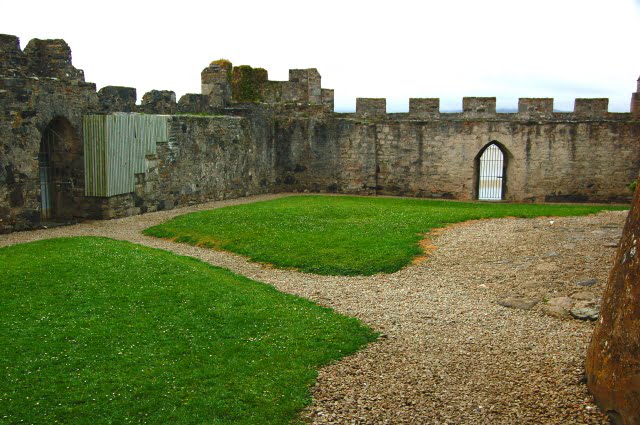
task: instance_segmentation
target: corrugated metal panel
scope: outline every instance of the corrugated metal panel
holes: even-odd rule
[[[146,155],[156,155],[156,143],[168,141],[168,116],[129,114],[115,114],[111,115],[93,115],[85,116],[83,124],[85,161],[85,195],[90,196],[97,196],[108,197],[120,194],[129,193],[135,191],[135,174],[146,172]]]
[[[106,192],[106,181],[107,171],[105,165],[105,141],[104,116],[85,116],[83,122],[84,161],[85,165],[85,194],[88,196],[105,196]]]

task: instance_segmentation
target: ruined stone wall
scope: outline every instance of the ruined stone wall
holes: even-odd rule
[[[482,148],[495,141],[506,153],[506,199],[514,201],[625,202],[631,198],[627,186],[635,177],[640,167],[640,122],[630,120],[630,114],[601,114],[597,112],[590,116],[584,112],[558,114],[541,121],[528,113],[510,114],[495,114],[494,110],[486,110],[476,102],[468,102],[469,111],[458,114],[440,114],[433,116],[433,101],[416,108],[417,117],[411,114],[375,114],[376,108],[366,108],[367,113],[341,114],[325,118],[282,119],[277,126],[279,172],[285,189],[351,193],[475,199],[477,195],[477,157]],[[533,115],[545,112],[536,108]]]
[[[70,49],[63,40],[32,40],[21,52],[18,37],[0,35],[0,232],[29,228],[40,221],[40,187],[38,155],[43,132],[51,124],[55,124],[55,130],[63,134],[66,140],[55,149],[65,152],[65,164],[58,164],[62,178],[58,193],[60,203],[74,205],[59,212],[64,218],[85,217],[90,201],[83,198],[84,187],[81,140],[83,115],[99,108],[95,85],[84,82],[83,72],[72,67]]]
[[[96,85],[84,82],[83,72],[71,66],[71,51],[63,40],[34,40],[22,51],[17,37],[0,34],[0,233],[32,228],[45,224],[73,221],[86,218],[114,218],[216,199],[245,196],[275,190],[276,183],[273,120],[269,109],[248,106],[240,109],[226,108],[225,116],[204,114],[219,112],[219,105],[210,105],[208,95],[186,95],[177,103],[174,92],[153,90],[143,96],[141,104],[136,106],[136,90],[132,88],[108,86],[96,93]],[[158,144],[157,155],[146,157],[146,172],[135,175],[135,192],[109,197],[85,196],[84,184],[83,119],[84,115],[116,112],[142,112],[152,114],[176,114],[170,120],[170,141]],[[48,174],[59,173],[59,178],[49,184],[52,195],[53,212],[50,217],[43,218],[42,183],[39,161],[43,136],[48,133],[48,128],[61,137],[52,149],[53,166]]]
[[[138,106],[135,88],[108,86],[96,93],[94,84],[84,82],[83,72],[72,67],[70,47],[62,40],[32,40],[22,52],[17,37],[0,34],[0,233],[39,226],[42,213],[42,185],[38,159],[41,141],[49,129],[62,136],[53,153],[55,170],[63,170],[59,179],[53,182],[55,219],[111,218],[211,200],[277,191],[305,191],[468,199],[476,199],[478,155],[489,143],[496,143],[505,153],[507,161],[505,199],[513,201],[584,201],[625,202],[631,198],[627,187],[640,170],[640,119],[637,92],[632,98],[631,114],[608,113],[608,99],[577,99],[573,113],[554,113],[552,99],[520,99],[517,114],[497,114],[495,97],[464,98],[462,113],[440,113],[438,99],[410,99],[410,113],[386,114],[386,99],[357,98],[355,114],[333,114],[333,90],[321,88],[321,76],[315,68],[290,70],[289,81],[269,81],[266,70],[245,66],[235,67],[227,60],[214,61],[201,72],[202,94],[186,94],[177,102],[174,91],[154,90],[144,94]],[[158,145],[157,155],[146,158],[146,172],[135,175],[135,192],[105,198],[84,195],[83,115],[134,112],[171,115],[171,139]]]
[[[170,120],[169,141],[157,143],[157,154],[146,158],[146,171],[136,175],[135,192],[106,198],[98,198],[99,206],[93,213],[96,218],[113,218],[138,214],[221,199],[242,197],[272,191],[275,185],[273,140],[270,120],[256,112],[252,120],[234,116],[205,117],[195,116],[173,116]]]

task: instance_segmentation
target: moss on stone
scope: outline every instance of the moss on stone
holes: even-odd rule
[[[247,65],[244,65],[233,68],[231,84],[233,96],[233,100],[237,102],[258,102],[262,101],[264,96],[263,93],[265,85],[268,79],[268,74],[266,70],[262,68],[253,68]]]

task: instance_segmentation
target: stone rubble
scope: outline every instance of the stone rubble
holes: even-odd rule
[[[107,221],[98,221],[60,228],[0,235],[0,246],[52,237],[79,235],[99,235],[139,243],[188,255],[252,278],[358,318],[382,334],[378,340],[357,353],[322,369],[312,393],[314,402],[302,412],[302,420],[318,424],[457,424],[607,424],[608,420],[595,405],[583,382],[585,353],[593,330],[593,322],[571,319],[566,310],[587,302],[596,307],[615,251],[602,249],[603,243],[619,238],[626,212],[605,212],[590,216],[548,219],[503,219],[478,221],[436,232],[431,241],[437,248],[424,260],[395,273],[363,277],[320,276],[260,266],[237,255],[144,237],[140,230],[185,212],[269,199],[275,196],[259,196]],[[529,310],[500,307],[497,302],[508,298],[540,300]],[[590,287],[576,290],[576,282],[596,279]],[[547,310],[557,311],[557,317],[550,316]],[[590,300],[585,291],[594,294]]]

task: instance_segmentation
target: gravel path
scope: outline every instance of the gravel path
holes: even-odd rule
[[[426,259],[393,274],[368,277],[328,277],[262,267],[239,256],[141,236],[140,230],[186,212],[270,199],[284,195],[266,195],[214,203],[109,221],[98,221],[52,229],[0,235],[0,246],[46,238],[77,235],[96,235],[126,240],[191,256],[272,285],[283,291],[299,295],[348,315],[356,316],[384,334],[379,340],[358,353],[322,370],[313,393],[314,403],[303,412],[304,420],[320,424],[374,423],[491,424],[604,424],[609,423],[595,406],[581,380],[585,353],[594,323],[543,315],[543,301],[528,311],[501,307],[496,301],[512,296],[541,300],[587,292],[597,297],[602,293],[626,212],[605,212],[589,217],[485,220],[460,224],[432,236],[431,243],[438,248]],[[596,278],[596,285],[584,288],[576,283]]]

